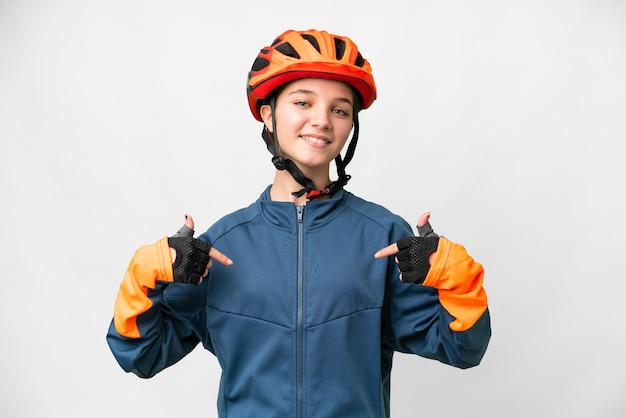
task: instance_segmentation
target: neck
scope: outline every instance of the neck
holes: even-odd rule
[[[292,202],[297,206],[305,205],[307,201],[306,195],[299,197],[294,196],[292,193],[301,189],[303,186],[294,180],[290,173],[285,170],[276,170],[274,181],[270,190],[270,196],[273,201],[279,201]],[[312,173],[303,173],[315,183],[316,188],[320,189],[327,186],[331,181],[327,170],[325,170],[316,175],[309,175]],[[326,196],[319,199],[327,198]]]

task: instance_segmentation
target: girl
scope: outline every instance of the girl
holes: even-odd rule
[[[261,50],[248,75],[247,92],[251,112],[263,125],[263,134],[276,169],[274,180],[253,204],[222,218],[196,240],[191,216],[176,235],[137,249],[121,285],[107,339],[112,351],[122,368],[148,378],[185,357],[199,342],[217,358],[223,370],[218,397],[219,417],[389,417],[390,377],[393,352],[413,353],[464,369],[479,364],[491,335],[486,293],[482,287],[483,269],[461,246],[434,234],[425,214],[418,224],[419,237],[414,237],[410,226],[400,217],[343,189],[350,177],[345,170],[354,153],[358,137],[358,114],[377,98],[370,65],[349,38],[313,30],[300,32],[289,30]],[[330,165],[335,160],[338,178],[330,180]],[[348,142],[345,157],[339,154]]]

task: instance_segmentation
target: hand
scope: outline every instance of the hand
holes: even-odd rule
[[[402,238],[395,243],[388,246],[380,250],[375,254],[375,258],[383,258],[392,255],[396,255],[395,259],[400,272],[400,281],[419,284],[423,283],[433,262],[438,245],[439,237],[433,230],[429,223],[430,213],[427,212],[420,217],[417,225],[419,237],[408,237]]]
[[[232,260],[211,246],[208,242],[193,238],[194,230],[194,223],[193,218],[189,215],[185,215],[185,223],[178,232],[168,239],[174,274],[174,281],[181,283],[190,283],[196,285],[200,284],[203,278],[207,276],[208,270],[212,264],[212,258],[223,264],[229,266],[233,264]]]

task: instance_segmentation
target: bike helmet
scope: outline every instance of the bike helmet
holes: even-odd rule
[[[351,177],[344,172],[346,167],[352,158],[355,150],[359,132],[358,111],[368,108],[376,98],[376,88],[370,64],[361,54],[356,45],[347,37],[334,35],[324,31],[311,30],[305,31],[288,30],[276,38],[271,46],[261,49],[248,74],[247,87],[247,95],[250,109],[255,119],[262,121],[260,110],[262,105],[269,104],[274,115],[276,92],[281,86],[297,79],[306,78],[321,78],[345,82],[351,86],[357,94],[359,102],[354,112],[353,133],[344,158],[339,155],[335,158],[339,178],[322,189],[317,189],[313,181],[307,178],[291,160],[282,158],[281,154],[273,117],[274,128],[271,135],[264,125],[262,136],[273,156],[272,161],[277,169],[288,171],[304,188],[293,193],[297,198],[306,193],[309,200],[325,195],[330,195],[345,185]]]
[[[299,78],[312,77],[343,81],[349,84],[359,93],[361,101],[361,109],[368,108],[376,98],[376,87],[369,62],[363,58],[355,43],[347,37],[330,34],[328,32],[315,30],[301,31],[288,30],[276,38],[272,45],[262,49],[254,62],[248,75],[247,92],[250,109],[257,120],[262,121],[259,111],[261,105],[278,87]]]

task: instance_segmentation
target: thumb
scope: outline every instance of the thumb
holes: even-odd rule
[[[171,237],[193,237],[195,231],[194,230],[194,223],[193,219],[191,215],[185,214],[185,221],[184,225]]]
[[[434,232],[432,227],[429,222],[430,216],[430,212],[427,212],[422,215],[418,221],[417,225],[418,235],[421,237],[436,237],[439,235]]]
[[[417,226],[418,228],[422,227],[429,222],[430,216],[430,212],[425,212],[427,213],[422,214],[418,221]]]
[[[186,226],[191,230],[193,231],[194,229],[194,221],[191,215],[187,214],[185,214],[185,226]]]

